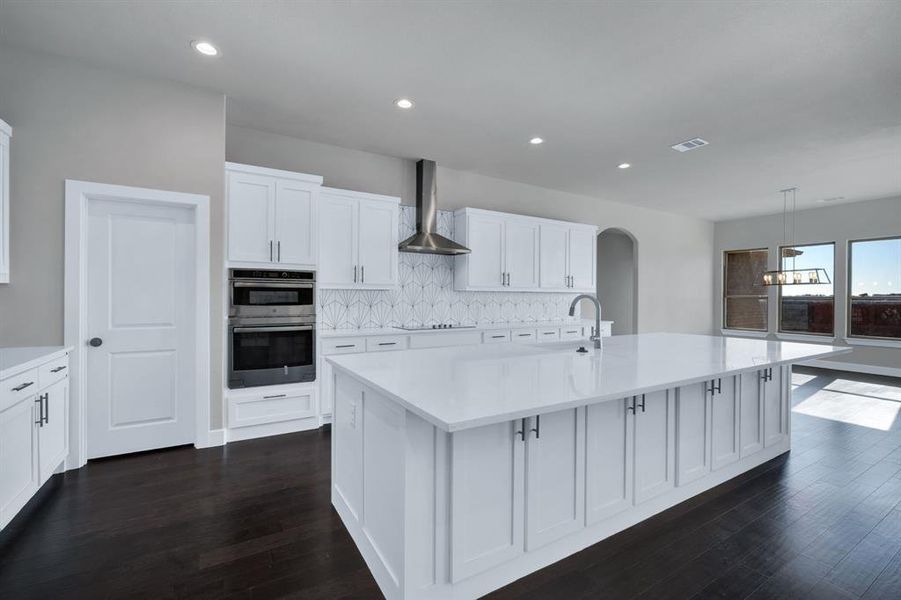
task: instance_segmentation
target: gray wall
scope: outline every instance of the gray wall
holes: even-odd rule
[[[634,313],[636,256],[636,249],[633,240],[625,233],[612,229],[601,231],[598,237],[597,256],[597,280],[598,298],[601,302],[603,318],[614,321],[613,334],[618,335],[635,333]]]
[[[628,231],[640,242],[638,322],[640,331],[671,331],[711,333],[714,325],[712,318],[713,223],[706,221],[632,206],[595,198],[566,193],[439,167],[438,178],[440,208],[450,210],[467,206],[595,224],[602,228],[615,227]],[[415,161],[339,148],[243,127],[227,126],[226,157],[230,161],[323,175],[327,186],[400,196],[405,204],[413,204],[415,199]],[[583,305],[583,316],[592,317],[594,312]]]
[[[211,264],[214,283],[222,277],[222,206],[224,191],[223,165],[225,142],[224,99],[221,95],[171,83],[90,67],[78,62],[0,47],[0,116],[14,128],[11,149],[11,284],[0,286],[0,346],[57,345],[63,342],[64,180],[75,179],[205,194],[211,197],[212,245]],[[212,356],[222,355],[221,286],[212,286]],[[221,427],[221,366],[213,361],[211,423]]]
[[[836,343],[842,344],[847,322],[847,244],[850,240],[901,235],[901,196],[881,200],[853,203],[798,211],[795,241],[800,244],[808,243],[835,242],[835,321]],[[770,270],[778,268],[778,248],[783,242],[782,214],[720,222],[715,225],[716,259],[714,303],[717,329],[722,325],[722,255],[727,250],[769,247]],[[854,346],[854,353],[829,360],[880,367],[901,368],[901,348],[889,348]],[[771,287],[769,301],[769,337],[774,338],[778,323],[777,289]]]

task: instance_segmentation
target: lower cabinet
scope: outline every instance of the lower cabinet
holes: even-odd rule
[[[764,431],[764,447],[769,447],[784,440],[788,434],[789,391],[790,373],[790,367],[771,367],[761,371],[761,393],[763,397]]]
[[[634,435],[634,423],[632,411],[632,397],[619,401],[613,401],[591,405],[586,408],[586,523],[592,525],[623,511],[633,505],[633,463],[631,459]]]
[[[52,362],[0,382],[0,474],[0,529],[4,528],[66,459],[68,452],[69,400],[69,380],[64,370],[68,368],[68,357],[63,355]],[[27,396],[23,389],[36,390]]]
[[[635,428],[634,439],[634,478],[635,482],[634,501],[639,504],[659,496],[675,487],[675,432],[674,391],[662,390],[634,397],[633,408]]]
[[[711,452],[710,443],[711,421],[711,397],[708,391],[708,382],[681,387],[676,390],[677,470],[677,485],[681,486],[704,477],[711,469]]]
[[[711,419],[712,423],[711,434],[711,467],[715,471],[740,459],[740,446],[739,437],[740,413],[738,399],[735,388],[735,377],[713,379],[708,385],[711,398]]]
[[[38,467],[38,405],[32,395],[0,413],[0,527],[4,527],[40,487]]]
[[[741,459],[752,455],[764,448],[763,397],[761,393],[762,381],[762,371],[749,372],[738,375],[739,383],[740,409],[740,449]]]

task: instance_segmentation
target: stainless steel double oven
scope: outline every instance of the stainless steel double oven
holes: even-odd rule
[[[310,271],[283,271],[231,269],[229,280],[230,301],[228,334],[229,356],[228,388],[237,388],[314,381],[316,376],[315,320],[315,273]]]

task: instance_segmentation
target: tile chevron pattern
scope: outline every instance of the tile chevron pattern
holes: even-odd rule
[[[523,322],[565,319],[573,294],[560,293],[498,292],[458,292],[453,289],[454,262],[452,257],[406,253],[400,253],[398,288],[390,290],[320,290],[318,302],[319,329],[353,329],[404,326],[425,326],[439,323],[473,324]],[[415,230],[415,207],[401,205],[399,240],[407,239]],[[438,211],[438,233],[453,239],[453,213],[449,211]]]

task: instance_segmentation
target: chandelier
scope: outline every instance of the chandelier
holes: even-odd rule
[[[819,267],[800,269],[795,269],[795,258],[804,252],[795,247],[796,195],[797,187],[780,190],[783,196],[783,245],[779,258],[779,269],[771,271],[764,271],[762,278],[762,285],[768,286],[830,284],[831,282],[825,269]],[[791,240],[789,240],[789,209],[788,196],[791,192]],[[784,258],[791,258],[790,269],[781,268],[786,266]]]

